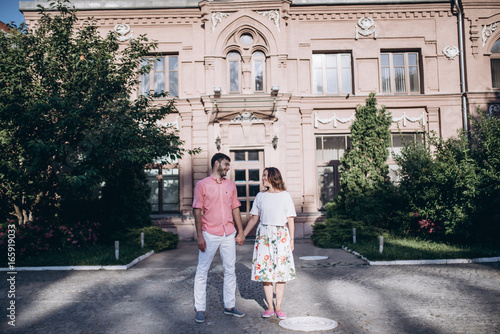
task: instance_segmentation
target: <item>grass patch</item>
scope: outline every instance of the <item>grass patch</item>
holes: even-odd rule
[[[138,257],[151,251],[151,248],[143,248],[139,245],[125,244],[120,243],[119,260],[115,259],[114,243],[108,245],[98,244],[87,247],[48,252],[35,256],[20,256],[16,257],[16,267],[39,266],[80,266],[103,265],[125,265],[131,262]],[[2,267],[6,267],[7,263],[2,263]]]
[[[399,260],[421,260],[444,259],[467,259],[483,257],[495,257],[500,256],[500,248],[494,248],[481,245],[462,245],[438,242],[422,240],[417,238],[401,238],[384,234],[384,241],[383,254],[379,254],[379,240],[368,241],[364,240],[358,241],[356,244],[350,243],[345,244],[348,248],[361,254],[370,260],[388,261]]]

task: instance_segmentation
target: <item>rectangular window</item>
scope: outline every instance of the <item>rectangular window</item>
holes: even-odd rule
[[[231,61],[229,62],[230,80],[230,91],[233,92],[239,92],[239,61]]]
[[[156,58],[146,58],[141,61],[141,66],[147,66],[152,59],[153,62],[151,72],[141,75],[141,94],[146,95],[151,93],[158,94],[164,92],[168,93],[169,97],[178,97],[178,55],[170,55],[168,56],[163,56]]]
[[[398,133],[390,135],[392,139],[391,146],[391,151],[390,156],[392,157],[395,155],[399,155],[404,146],[409,144],[413,142],[420,143],[424,142],[423,141],[423,134],[421,133]]]
[[[321,211],[328,202],[332,201],[339,191],[339,184],[340,180],[338,172],[338,167],[340,164],[340,160],[342,157],[352,146],[350,135],[346,134],[341,134],[337,135],[316,135],[316,154],[318,191],[317,195],[318,203],[318,207]]]
[[[387,93],[392,93],[411,94],[420,93],[419,52],[388,52],[381,54],[380,65],[381,63],[381,82],[382,92]]]
[[[159,168],[147,169],[145,170],[151,190],[149,201],[151,205],[153,213],[159,213],[179,211],[179,168],[167,168],[161,167]]]
[[[352,147],[349,135],[321,135],[316,137],[316,161],[321,162],[336,160],[340,160],[344,153],[345,155],[346,150]]]
[[[335,173],[337,170],[336,166],[317,166],[317,174],[319,190],[319,205],[320,209],[324,209],[327,203],[333,200],[336,193],[335,184],[336,186],[336,180]]]
[[[313,94],[320,94],[333,95],[344,94],[350,94],[352,91],[352,82],[351,55],[348,53],[331,53],[327,54],[312,54]]]
[[[264,64],[263,60],[254,60],[254,70],[255,88],[254,86],[255,91],[263,91],[263,74]]]

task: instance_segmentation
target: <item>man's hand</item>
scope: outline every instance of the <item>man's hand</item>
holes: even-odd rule
[[[206,248],[206,242],[203,236],[204,235],[200,235],[199,237],[198,235],[198,239],[197,241],[199,250],[202,252],[205,252]]]
[[[243,245],[244,241],[245,241],[245,237],[243,233],[241,232],[240,232],[235,239],[235,240],[240,246]]]

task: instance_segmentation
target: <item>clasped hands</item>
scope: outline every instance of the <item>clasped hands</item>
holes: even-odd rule
[[[238,234],[235,239],[235,242],[239,244],[240,246],[243,245],[243,244],[245,240],[245,236],[243,232],[242,232],[238,233]]]

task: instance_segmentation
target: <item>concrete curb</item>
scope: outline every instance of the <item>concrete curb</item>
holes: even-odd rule
[[[379,266],[388,265],[432,265],[455,264],[483,263],[500,262],[500,257],[479,258],[467,259],[446,259],[424,260],[406,260],[384,261],[371,261],[357,252],[351,250],[346,247],[342,246],[342,249],[359,257],[365,261],[370,265],[375,265]]]
[[[154,254],[154,250],[151,251],[135,259],[127,265],[107,265],[85,266],[57,266],[35,267],[17,267],[13,269],[7,268],[0,268],[0,272],[5,271],[9,272],[28,271],[45,271],[50,270],[57,271],[80,270],[85,270],[89,271],[94,270],[126,270],[141,261],[145,259]]]

